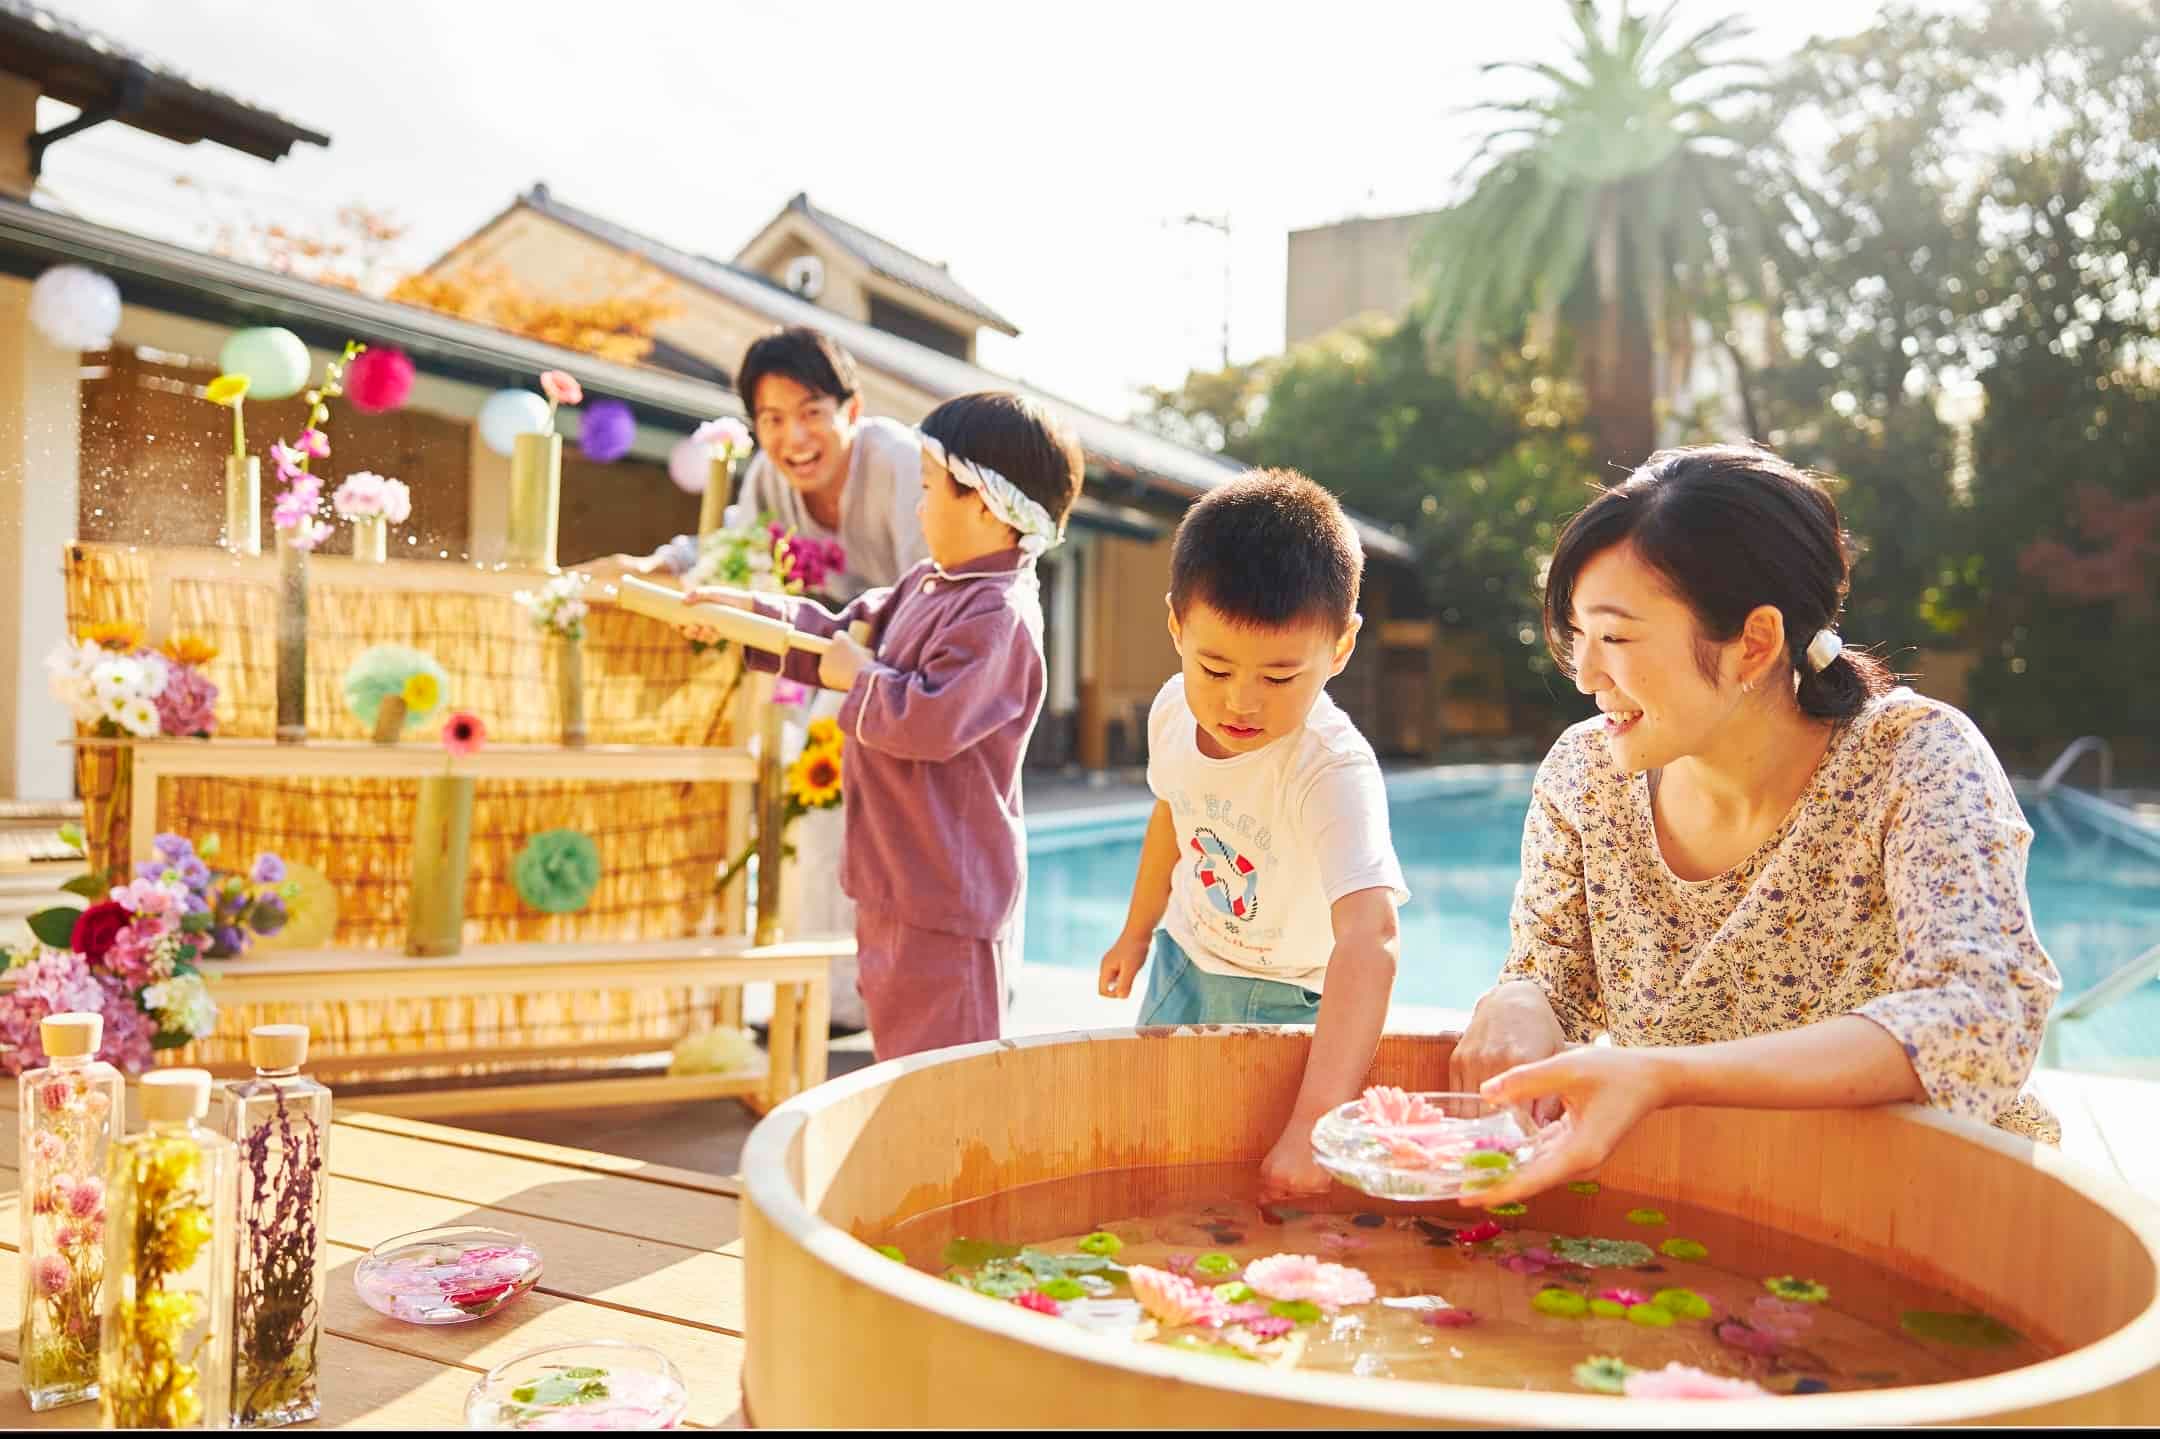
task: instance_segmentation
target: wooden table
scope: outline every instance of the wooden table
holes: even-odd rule
[[[330,1175],[325,1232],[329,1247],[320,1389],[323,1411],[316,1427],[460,1429],[470,1386],[492,1365],[541,1345],[606,1337],[643,1343],[667,1355],[688,1382],[690,1427],[738,1427],[744,1302],[735,1183],[715,1176],[550,1145],[341,1109],[325,1146]],[[546,1265],[539,1287],[496,1315],[464,1325],[429,1327],[396,1322],[364,1306],[353,1287],[353,1267],[369,1247],[401,1233],[453,1223],[502,1227],[521,1233],[541,1251]],[[20,1392],[15,1323],[21,1307],[19,1257],[0,1256],[0,1312],[11,1316],[0,1333],[0,1426],[96,1428],[95,1402],[33,1415]],[[10,1080],[0,1117],[0,1244],[12,1252],[19,1232],[15,1091]]]

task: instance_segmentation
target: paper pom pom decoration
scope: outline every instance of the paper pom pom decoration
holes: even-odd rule
[[[599,463],[610,463],[628,453],[634,440],[635,424],[633,413],[625,402],[613,399],[600,399],[584,408],[580,436],[580,446],[585,457]]]
[[[749,1030],[721,1025],[684,1038],[674,1046],[668,1073],[675,1075],[746,1072],[759,1067],[763,1061],[763,1055],[753,1034]]]
[[[484,442],[495,453],[507,456],[514,451],[516,435],[527,433],[545,433],[550,429],[549,404],[542,396],[527,390],[505,389],[494,393],[483,403],[476,420]]]
[[[412,390],[416,372],[413,362],[400,349],[370,347],[355,358],[347,370],[344,382],[345,398],[359,413],[375,414],[397,409],[406,402]]]
[[[248,395],[251,400],[273,400],[294,396],[306,386],[313,365],[306,345],[292,331],[277,327],[259,327],[237,331],[227,339],[219,354],[220,374],[245,374],[250,381]]]
[[[339,908],[336,889],[322,871],[310,865],[287,859],[285,863],[285,881],[297,886],[297,892],[285,902],[287,922],[274,933],[257,937],[253,945],[260,950],[297,950],[319,947],[329,942],[337,927]]]
[[[688,493],[702,495],[711,477],[710,450],[690,437],[684,437],[671,449],[668,462],[669,476],[678,488]]]
[[[449,678],[439,663],[425,652],[399,645],[378,645],[363,651],[346,671],[342,687],[348,708],[364,725],[373,728],[383,700],[393,695],[409,701],[403,727],[410,731],[433,712],[435,704],[422,709],[411,705],[408,696],[424,698],[431,688],[438,705]]]
[[[111,341],[121,318],[121,300],[116,284],[104,274],[80,265],[60,265],[44,271],[32,285],[29,306],[29,320],[38,333],[59,349],[83,351],[104,349]]]
[[[513,876],[520,897],[531,907],[551,913],[568,913],[581,909],[589,902],[601,876],[600,856],[592,840],[581,832],[569,829],[548,830],[531,836],[514,861]]]

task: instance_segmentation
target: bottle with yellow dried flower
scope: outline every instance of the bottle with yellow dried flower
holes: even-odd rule
[[[236,1167],[236,1147],[201,1123],[208,1110],[211,1077],[202,1069],[173,1069],[146,1074],[140,1090],[147,1129],[114,1144],[106,1178],[109,1208],[98,1393],[103,1428],[227,1428],[232,1360]]]
[[[102,1043],[102,1015],[91,1012],[61,1012],[42,1018],[39,1039],[50,1066],[27,1070],[20,1076],[19,1255],[23,1309],[19,1334],[19,1374],[30,1409],[38,1411],[97,1398],[100,1285],[104,1269],[106,1200],[104,1174],[122,1111],[123,1081],[118,1069],[94,1057]]]

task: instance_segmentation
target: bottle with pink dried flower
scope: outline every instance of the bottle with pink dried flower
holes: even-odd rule
[[[19,1121],[21,1190],[19,1252],[23,1305],[18,1347],[20,1380],[31,1410],[39,1411],[98,1398],[100,1301],[105,1249],[105,1165],[123,1113],[123,1079],[117,1068],[94,1058],[103,1040],[101,1014],[72,1012],[47,1015],[40,1024],[40,1039],[50,1066],[26,1070],[20,1077]]]
[[[322,1242],[326,1191],[325,1140],[330,1126],[332,1091],[302,1073],[310,1033],[305,1025],[253,1026],[247,1042],[254,1075],[224,1087],[223,1132],[236,1143],[239,1156],[237,1247],[231,1413],[232,1428],[276,1427],[319,1417],[319,1359],[325,1278]]]

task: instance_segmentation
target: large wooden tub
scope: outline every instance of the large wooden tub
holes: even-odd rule
[[[752,1134],[743,1155],[747,1301],[746,1418],[759,1426],[1127,1425],[1236,1427],[1282,1425],[1815,1426],[1957,1422],[2131,1424],[2160,1422],[2160,1207],[2044,1148],[1911,1106],[1855,1112],[1670,1111],[1645,1122],[1599,1173],[1606,1184],[1769,1224],[1945,1291],[2065,1350],[2060,1358],[1979,1380],[1881,1391],[1724,1402],[1621,1400],[1311,1373],[1277,1372],[1090,1335],[894,1264],[857,1239],[952,1202],[1085,1172],[1261,1158],[1290,1107],[1310,1033],[1216,1026],[1202,1030],[1099,1031],[971,1046],[884,1064],[818,1087],[775,1110]],[[1442,1088],[1452,1036],[1390,1036],[1374,1068],[1374,1082]]]

